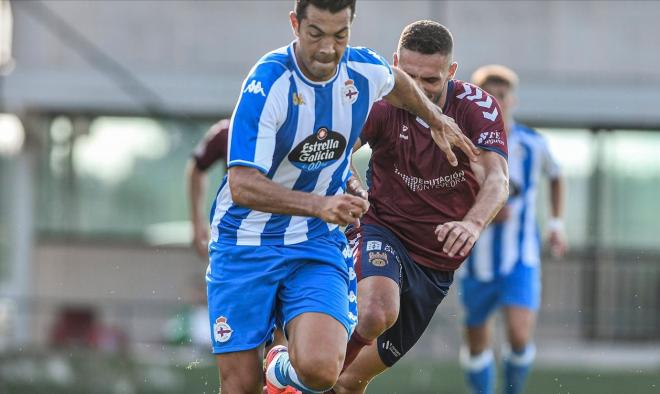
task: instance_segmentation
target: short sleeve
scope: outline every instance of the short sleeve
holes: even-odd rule
[[[469,108],[465,124],[467,129],[463,131],[479,149],[497,152],[505,158],[508,158],[508,150],[507,137],[501,112],[498,104],[494,98],[481,90],[483,97],[479,100],[468,101]]]
[[[286,118],[288,103],[287,95],[289,84],[287,76],[287,70],[281,63],[270,61],[257,64],[243,83],[241,93],[232,116],[229,133],[229,148],[228,167],[242,166],[255,168],[264,173],[268,173],[272,164],[276,132]]]
[[[556,159],[552,153],[546,138],[541,136],[542,140],[541,147],[542,160],[543,158],[542,167],[545,175],[552,179],[558,178],[561,174],[561,169]]]
[[[212,126],[201,141],[197,145],[193,153],[193,157],[196,167],[201,171],[206,171],[217,162],[222,160],[226,162],[227,156],[227,152],[229,125],[229,119],[223,119]]]

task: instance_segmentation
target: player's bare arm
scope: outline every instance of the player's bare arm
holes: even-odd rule
[[[186,175],[188,186],[188,195],[190,203],[190,217],[193,229],[193,238],[192,243],[195,250],[199,257],[203,259],[208,259],[208,251],[209,229],[208,222],[202,213],[203,198],[206,194],[206,174],[196,166],[194,160],[190,159],[186,171]]]
[[[233,201],[237,204],[258,211],[297,216],[311,216],[320,218],[326,222],[341,225],[358,224],[358,220],[368,211],[369,204],[365,199],[347,194],[327,197],[304,192],[296,191],[286,188],[271,181],[255,168],[235,166],[229,169],[228,181],[230,186]]]
[[[431,127],[433,137],[436,143],[445,154],[452,167],[458,165],[458,161],[455,155],[452,151],[453,146],[457,147],[463,151],[472,161],[476,161],[480,153],[469,138],[463,134],[452,118],[442,114],[442,110],[429,99],[424,94],[409,76],[405,72],[395,67],[391,67],[395,78],[395,84],[393,90],[383,98],[396,107],[401,108],[418,116],[428,123]]]
[[[548,236],[548,240],[553,257],[558,258],[562,257],[566,253],[567,247],[562,220],[564,204],[563,197],[563,179],[559,176],[550,180],[550,194],[551,218],[548,224],[549,235]]]
[[[486,151],[479,156],[478,162],[471,162],[471,168],[480,186],[475,203],[462,220],[449,222],[437,226],[435,231],[439,242],[443,243],[443,251],[451,257],[457,254],[465,257],[483,230],[491,221],[506,202],[508,195],[508,166],[505,158],[496,152]]]

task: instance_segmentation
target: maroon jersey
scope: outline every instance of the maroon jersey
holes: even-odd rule
[[[468,157],[461,150],[453,149],[459,161],[458,167],[452,167],[444,154],[433,140],[427,124],[415,115],[391,105],[384,100],[374,105],[362,132],[361,141],[369,144],[372,149],[372,155],[367,173],[370,208],[363,220],[364,223],[383,225],[398,236],[414,261],[420,264],[437,270],[452,271],[458,268],[465,258],[460,256],[450,257],[443,252],[434,232],[437,225],[451,221],[462,220],[474,203],[479,187],[471,168]],[[442,112],[454,119],[464,134],[468,136],[477,147],[507,156],[507,142],[499,106],[491,96],[473,85],[456,80],[448,82],[447,100]]]
[[[226,161],[228,141],[228,133],[230,121],[227,119],[223,119],[212,126],[196,147],[194,151],[193,156],[197,168],[202,171],[206,171],[210,167],[216,162],[220,160]]]

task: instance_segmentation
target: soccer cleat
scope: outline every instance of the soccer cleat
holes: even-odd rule
[[[287,351],[286,346],[281,345],[277,345],[270,349],[265,359],[264,364],[264,371],[266,379],[266,385],[264,388],[264,394],[302,394],[302,392],[290,386],[287,386],[283,388],[277,387],[280,385],[276,385],[270,381],[269,377],[268,370],[271,366],[274,367],[274,364],[277,360],[277,356],[282,353]]]

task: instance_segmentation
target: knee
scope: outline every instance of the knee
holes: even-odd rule
[[[530,331],[523,329],[518,329],[514,328],[510,330],[509,336],[509,340],[512,350],[516,351],[520,351],[524,350],[530,341]]]
[[[367,303],[364,309],[359,311],[358,320],[358,332],[364,337],[368,339],[375,339],[392,326],[393,326],[397,319],[399,311],[398,306],[381,304],[375,305]]]
[[[323,390],[328,389],[334,386],[340,374],[344,356],[343,352],[331,355],[325,354],[320,354],[316,352],[310,352],[310,354],[301,355],[295,358],[290,354],[291,358],[291,362],[299,378],[304,385],[314,390]]]
[[[245,370],[238,370],[220,369],[220,380],[223,390],[227,392],[239,392],[248,393],[261,392],[263,384],[260,374],[253,374],[249,373]]]

